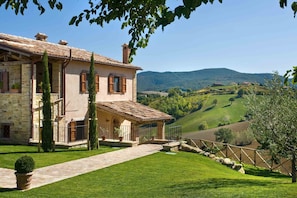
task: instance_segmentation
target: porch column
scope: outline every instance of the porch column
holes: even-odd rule
[[[157,122],[157,139],[165,139],[165,122],[164,121],[161,121]]]
[[[136,141],[137,133],[138,129],[138,125],[134,123],[131,123],[131,139],[132,141]]]

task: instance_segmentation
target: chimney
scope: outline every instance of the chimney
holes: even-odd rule
[[[123,63],[125,64],[129,64],[129,60],[130,50],[127,44],[126,43],[122,45],[123,55]]]
[[[60,40],[59,43],[61,45],[67,45],[69,43],[65,40]]]
[[[36,40],[45,41],[46,41],[46,40],[48,37],[46,34],[42,33],[37,33],[35,36]]]

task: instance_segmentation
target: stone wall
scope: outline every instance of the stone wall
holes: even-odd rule
[[[10,125],[10,138],[3,138],[3,128],[1,127],[0,142],[14,143],[18,143],[23,144],[28,143],[31,133],[31,122],[30,91],[31,87],[30,82],[30,72],[31,64],[21,64],[23,65],[10,66],[6,69],[9,71],[9,83],[21,82],[21,93],[9,93],[11,92],[4,93],[0,93],[0,122],[1,126],[5,125]]]

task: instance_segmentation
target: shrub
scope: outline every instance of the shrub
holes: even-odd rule
[[[35,163],[32,157],[30,156],[24,155],[26,156],[23,156],[17,159],[15,163],[15,169],[17,173],[29,173],[33,171],[35,167]]]
[[[232,139],[233,141],[234,135],[231,130],[232,129],[226,128],[220,128],[219,130],[214,133],[216,137],[216,141],[222,141],[224,143],[231,143]]]
[[[235,141],[235,145],[240,146],[250,145],[254,139],[255,139],[252,131],[248,129],[248,130],[243,131],[236,134]]]
[[[198,130],[204,130],[208,129],[208,125],[206,121],[204,121],[198,125]]]

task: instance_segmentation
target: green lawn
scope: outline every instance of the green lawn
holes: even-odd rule
[[[191,132],[198,131],[198,125],[203,122],[206,121],[208,125],[208,128],[213,128],[218,127],[218,123],[223,123],[227,121],[231,123],[235,123],[240,121],[244,116],[246,112],[245,102],[245,98],[236,98],[232,104],[232,106],[228,99],[237,95],[212,95],[210,94],[208,98],[204,104],[202,109],[186,116],[178,120],[171,125],[181,125],[183,129],[183,132]],[[218,102],[215,106],[211,103],[215,100],[216,98]]]
[[[219,197],[284,197],[288,198],[297,196],[297,184],[291,184],[291,179],[277,174],[267,174],[267,170],[262,176],[243,175],[205,157],[194,153],[179,152],[175,155],[160,152],[156,154],[113,166],[87,174],[38,188],[23,192],[15,191],[9,191],[9,189],[0,189],[0,196],[13,198],[16,197],[61,197],[65,198],[82,197],[156,197],[208,197],[206,198]],[[254,170],[257,174],[261,175],[262,170]],[[249,172],[253,172],[253,167],[249,167]]]
[[[85,148],[67,149],[56,149],[56,152],[52,152],[46,153],[43,152],[39,153],[37,152],[38,150],[36,146],[24,146],[16,145],[18,146],[8,145],[0,145],[0,167],[14,169],[14,163],[19,157],[24,155],[28,155],[32,156],[35,162],[36,168],[39,168],[68,161],[90,156],[107,152],[113,151],[112,147],[101,146],[99,150],[95,150],[89,151]]]

